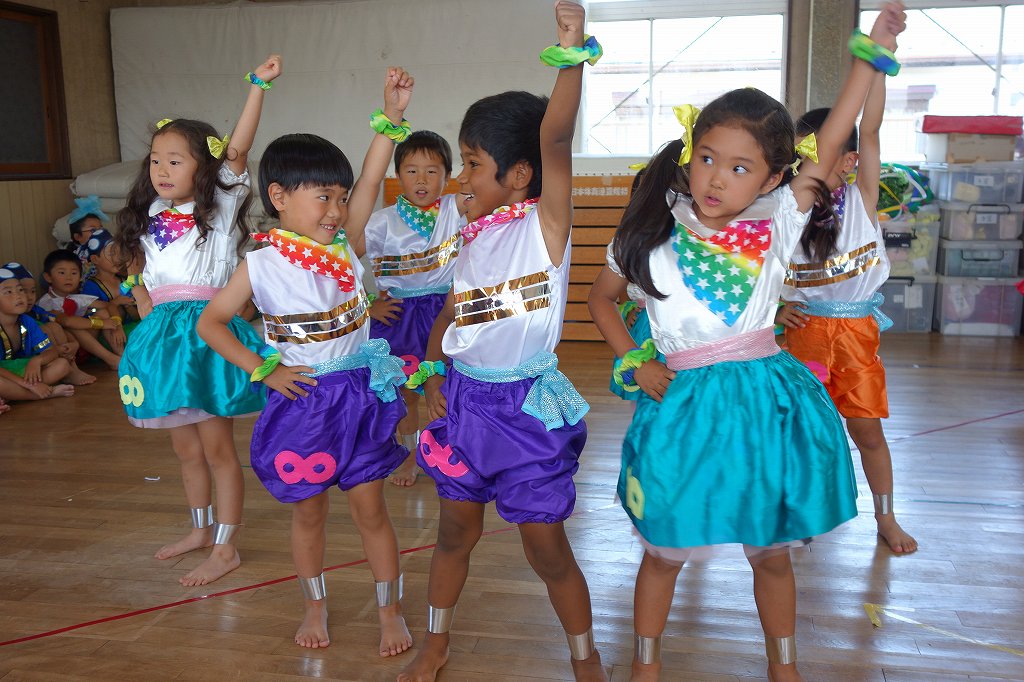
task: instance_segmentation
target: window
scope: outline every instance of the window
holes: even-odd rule
[[[671,108],[684,102],[702,106],[728,90],[752,85],[778,99],[782,99],[785,1],[755,0],[720,0],[709,10],[709,3],[690,0],[652,0],[641,2],[591,0],[588,32],[600,38],[606,54],[596,66],[587,69],[581,152],[596,155],[649,155],[681,131]]]
[[[71,169],[68,158],[57,18],[54,12],[0,2],[0,51],[5,65],[4,76],[0,81],[0,179],[67,177]]]
[[[898,55],[903,66],[898,77],[887,80],[886,111],[880,135],[884,160],[916,163],[925,160],[917,147],[916,127],[922,114],[955,115],[1024,115],[1024,44],[1019,40],[1024,34],[1024,2],[944,2],[940,0],[908,2],[906,32],[900,37]],[[861,29],[868,32],[877,15],[878,11],[864,11],[861,15]],[[865,8],[875,10],[881,2],[863,2]]]

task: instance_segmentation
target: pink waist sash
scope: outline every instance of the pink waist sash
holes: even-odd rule
[[[220,289],[216,287],[183,284],[179,285],[167,285],[155,288],[149,291],[153,306],[176,301],[194,301],[211,300]]]
[[[781,350],[775,341],[774,329],[769,327],[685,350],[666,355],[666,364],[669,369],[676,371],[703,367],[726,361],[744,361],[763,358],[777,354]]]

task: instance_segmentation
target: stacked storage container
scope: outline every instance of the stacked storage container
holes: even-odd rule
[[[929,151],[941,149],[945,155],[937,159],[932,154],[922,168],[928,175],[941,213],[937,290],[934,320],[936,329],[943,334],[994,336],[1014,336],[1020,333],[1022,298],[1015,286],[1018,280],[1024,227],[1024,161],[1012,161],[1015,139],[1021,132],[1021,117],[926,117],[922,129],[931,138],[945,138],[945,144],[929,143]]]
[[[879,289],[886,299],[881,310],[894,321],[890,332],[927,332],[931,330],[937,279],[936,271],[940,226],[940,216],[937,207],[930,205],[922,207],[916,214],[908,214],[896,220],[881,222],[890,269],[889,280]]]

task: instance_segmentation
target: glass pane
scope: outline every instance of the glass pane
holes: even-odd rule
[[[1020,41],[1024,33],[1024,6],[1012,6],[1005,9],[1005,17],[1003,52],[1002,77],[999,87],[998,113],[1005,115],[1024,115],[1024,42]]]
[[[587,67],[584,127],[582,151],[586,153],[607,154],[648,153],[648,82],[650,51],[650,21],[642,20],[617,22],[590,22],[588,32],[599,36],[606,53],[595,67]]]
[[[679,137],[680,128],[672,111],[673,106],[689,103],[702,107],[718,96],[730,90],[746,87],[755,87],[778,99],[782,96],[783,17],[779,15],[723,17],[659,20],[654,23],[655,68],[654,86],[654,147],[659,147],[667,140]]]
[[[924,113],[943,115],[990,115],[995,113],[993,92],[999,39],[1000,11],[998,7],[961,8],[913,10],[907,12],[907,31],[901,35],[898,56],[902,63],[900,75],[886,81],[887,101],[881,136],[883,161],[921,162],[925,158],[917,150],[916,125]],[[861,29],[868,32],[878,12],[862,12]],[[1021,36],[1019,22],[1016,34],[1008,33],[1007,47],[1011,45],[1010,35]]]

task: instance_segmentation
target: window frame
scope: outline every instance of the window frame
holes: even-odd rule
[[[46,150],[46,162],[0,162],[0,181],[35,179],[61,179],[70,177],[71,170],[60,46],[60,39],[57,12],[49,10],[10,3],[0,0],[0,19],[27,23],[35,28],[38,49],[37,56],[41,79],[40,95],[45,117],[44,126]]]

